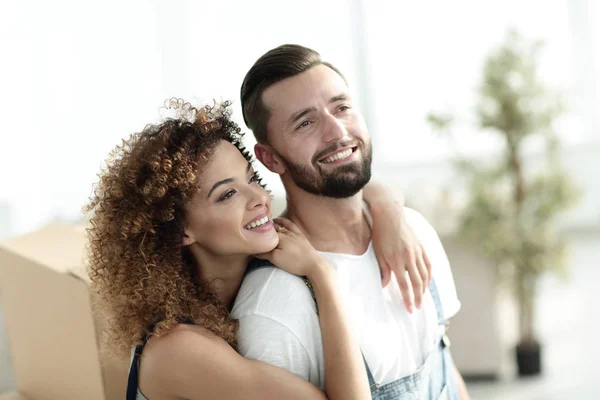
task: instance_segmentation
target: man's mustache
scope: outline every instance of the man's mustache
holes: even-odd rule
[[[333,153],[342,148],[347,147],[356,147],[360,146],[358,141],[342,141],[344,142],[340,142],[333,144],[325,149],[316,154],[313,158],[313,163],[315,163],[329,154]]]

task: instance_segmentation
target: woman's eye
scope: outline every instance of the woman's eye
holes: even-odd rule
[[[260,180],[259,176],[257,172],[254,172],[251,177],[249,181],[249,183],[258,182]]]
[[[234,189],[231,189],[224,193],[219,199],[219,201],[223,201],[228,199],[232,197],[236,192]]]

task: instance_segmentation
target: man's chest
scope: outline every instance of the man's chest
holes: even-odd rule
[[[360,343],[362,352],[377,383],[387,383],[413,373],[421,366],[426,356],[435,345],[435,335],[437,327],[437,318],[434,304],[429,291],[425,297],[421,309],[409,314],[405,306],[395,279],[386,288],[382,288],[379,269],[373,254],[373,259],[353,260],[338,264],[338,275],[340,279],[340,291],[350,323]]]

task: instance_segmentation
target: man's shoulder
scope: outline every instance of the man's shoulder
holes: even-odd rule
[[[322,346],[319,323],[315,302],[303,279],[275,267],[262,267],[251,272],[245,277],[232,310],[232,316],[240,321],[237,334],[238,350],[241,355],[247,358],[261,361],[288,370],[320,387],[323,381],[318,364],[320,350]]]
[[[439,236],[436,230],[432,225],[420,212],[408,207],[404,207],[404,215],[403,217],[408,226],[412,229],[418,240],[423,244],[425,248],[438,247],[442,244],[441,243]]]
[[[404,217],[406,222],[415,232],[419,237],[421,233],[422,234],[431,234],[432,232],[437,235],[435,230],[426,218],[419,212],[413,209],[408,207],[404,207]]]
[[[254,315],[270,318],[281,323],[295,317],[306,314],[316,313],[316,306],[309,289],[302,278],[273,266],[255,269],[245,277],[238,293],[231,313],[233,317],[239,319],[243,317]]]
[[[407,224],[411,227],[422,244],[432,265],[432,275],[442,302],[444,317],[449,318],[455,315],[459,310],[461,305],[458,299],[450,264],[442,243],[436,231],[433,227],[422,214],[415,210],[405,207],[404,214]]]

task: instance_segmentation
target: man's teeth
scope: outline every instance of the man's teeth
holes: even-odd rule
[[[252,222],[244,227],[244,228],[249,230],[252,229],[259,227],[263,225],[269,221],[269,218],[266,216],[259,220]]]
[[[353,149],[346,149],[348,150],[334,154],[335,155],[329,157],[322,161],[325,163],[330,163],[347,157],[351,155],[353,151],[351,150]]]

